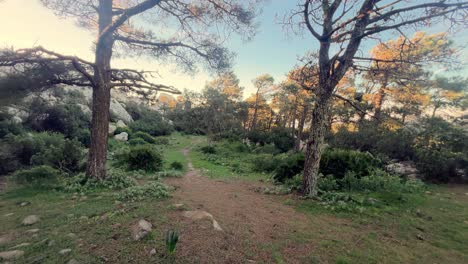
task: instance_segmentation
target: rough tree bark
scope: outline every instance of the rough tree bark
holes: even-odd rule
[[[109,123],[110,114],[109,113],[110,106],[111,74],[111,60],[114,40],[112,34],[106,34],[104,37],[100,37],[96,47],[95,58],[94,80],[95,84],[93,88],[92,116],[91,127],[91,144],[89,149],[86,176],[101,179],[106,178],[107,143]],[[112,23],[112,0],[101,0],[99,8],[99,37]]]
[[[298,125],[298,132],[297,137],[295,143],[295,148],[294,148],[296,152],[300,151],[300,143],[302,138],[305,122],[306,119],[309,111],[309,104],[307,103],[306,102],[303,106],[303,111],[301,114],[301,118]]]

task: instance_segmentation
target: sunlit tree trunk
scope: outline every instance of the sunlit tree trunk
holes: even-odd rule
[[[110,64],[112,55],[113,43],[113,38],[112,34],[107,34],[107,36],[99,39],[96,47],[95,58],[94,80],[95,84],[93,88],[92,116],[91,127],[91,144],[89,149],[86,176],[102,179],[106,177],[107,143],[109,123],[111,68]],[[100,0],[99,11],[99,32],[101,32],[112,23],[112,0]]]

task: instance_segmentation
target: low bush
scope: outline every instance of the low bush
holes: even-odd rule
[[[148,142],[141,138],[133,138],[128,141],[129,145],[133,146],[142,145],[149,144]]]
[[[21,184],[25,184],[37,186],[47,186],[57,184],[58,180],[59,180],[60,174],[59,170],[58,170],[46,165],[41,166],[33,167],[29,169],[19,170],[15,172],[14,177],[17,182]]]
[[[320,166],[320,172],[325,175],[333,174],[335,178],[339,179],[343,178],[348,171],[352,171],[359,177],[365,176],[369,174],[372,170],[381,166],[381,162],[371,154],[358,151],[341,149],[327,149],[323,154],[321,159]]]
[[[271,144],[266,144],[268,145],[259,146],[255,147],[253,151],[255,153],[259,153],[270,154],[275,155],[280,153],[281,152],[275,145]]]
[[[173,128],[172,127],[168,122],[164,121],[160,115],[159,116],[153,115],[155,116],[145,116],[140,119],[129,124],[129,127],[134,131],[139,131],[147,133],[151,135],[152,136],[162,136],[169,135],[173,132]]]
[[[65,139],[62,134],[46,132],[40,133],[32,133],[5,138],[5,144],[10,145],[13,152],[12,154],[21,166],[42,165],[48,165],[60,170],[67,172],[79,172],[82,168],[82,163],[84,156],[84,150],[81,144],[76,140]]]
[[[129,149],[117,155],[117,160],[119,165],[125,167],[129,170],[143,170],[149,172],[161,171],[162,167],[163,160],[161,154],[158,153],[152,145],[140,145],[136,146],[133,146]]]
[[[141,131],[137,131],[132,135],[132,139],[134,139],[138,138],[143,140],[148,143],[152,144],[156,143],[155,140],[155,138],[147,133]]]
[[[154,144],[159,145],[168,145],[169,143],[169,139],[165,137],[155,137],[154,140]]]
[[[181,162],[177,161],[175,161],[170,164],[170,168],[174,170],[179,170],[179,171],[183,170],[184,166]]]
[[[151,198],[160,199],[170,197],[169,188],[161,182],[153,181],[141,186],[135,186],[127,188],[117,195],[117,199],[123,201],[139,201],[143,200],[147,198]]]
[[[260,154],[255,156],[254,156],[253,160],[252,158],[253,171],[260,172],[272,172],[277,169],[277,168],[279,164],[278,158],[277,158],[271,154]]]
[[[85,173],[81,173],[69,179],[65,179],[62,185],[62,190],[70,192],[87,192],[99,189],[104,189],[119,190],[127,188],[136,185],[136,181],[131,177],[130,177],[128,172],[112,169],[107,172],[107,177],[102,180],[91,178],[86,177]],[[136,177],[137,175],[131,175]]]
[[[200,147],[200,151],[205,154],[216,154],[217,151],[216,150],[215,146],[211,145],[208,145]]]
[[[320,191],[325,192],[334,191],[339,189],[339,186],[337,180],[331,175],[324,176],[322,175],[323,176],[319,178],[318,183],[318,187]]]
[[[303,170],[305,158],[303,153],[298,153],[290,155],[289,155],[285,158],[282,159],[279,164],[274,173],[273,178],[275,182],[279,182],[284,183],[286,180],[291,178],[298,174]]]

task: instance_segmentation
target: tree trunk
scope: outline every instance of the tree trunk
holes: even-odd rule
[[[385,91],[383,86],[381,89],[379,89],[375,103],[375,112],[374,116],[377,122],[380,123],[381,119],[382,106],[384,102],[385,96]]]
[[[435,105],[433,110],[432,113],[431,117],[434,118],[436,115],[436,111],[438,110],[439,106],[437,105]]]
[[[260,89],[257,89],[255,102],[254,111],[253,115],[252,122],[250,129],[250,131],[252,131],[256,129],[258,107],[259,95]]]
[[[317,97],[317,100],[312,112],[312,121],[310,133],[306,148],[303,183],[303,194],[307,196],[317,196],[317,184],[319,176],[319,169],[321,156],[325,146],[324,140],[328,127],[330,111],[331,98],[332,92],[327,92]]]
[[[296,152],[300,151],[300,144],[305,123],[306,118],[309,111],[309,106],[306,102],[303,107],[303,111],[301,115],[301,118],[298,125],[298,132],[297,137],[295,143],[295,148],[294,148]]]
[[[106,36],[99,38],[96,46],[95,59],[94,81],[92,109],[91,134],[91,144],[89,150],[87,165],[86,175],[93,178],[104,179],[106,175],[107,145],[109,122],[110,95],[111,69],[110,63],[112,55],[113,43],[113,38],[112,34],[106,34]],[[100,0],[99,9],[99,37],[104,29],[112,23],[112,0]]]

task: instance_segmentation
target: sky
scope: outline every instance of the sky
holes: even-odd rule
[[[299,36],[287,33],[279,23],[287,12],[295,8],[297,1],[286,0],[268,0],[263,7],[263,12],[256,18],[259,23],[258,33],[251,41],[245,42],[236,36],[231,38],[225,45],[237,54],[234,64],[233,70],[240,79],[241,86],[245,87],[244,96],[248,96],[254,90],[251,80],[262,74],[267,73],[273,76],[277,82],[284,80],[285,74],[297,64],[299,57],[308,51],[317,49],[318,43],[309,35]],[[77,26],[72,19],[65,19],[55,16],[52,11],[45,8],[36,0],[2,0],[0,4],[0,41],[0,47],[28,48],[36,45],[40,45],[48,49],[67,55],[75,55],[89,60],[93,60],[92,44],[95,38],[92,33]],[[181,90],[185,88],[192,90],[199,91],[204,87],[206,82],[215,77],[202,70],[192,75],[176,71],[174,66],[169,66],[146,58],[114,58],[112,62],[113,67],[128,68],[158,72],[161,78],[158,82],[171,85]],[[458,36],[458,42],[468,42],[468,37]],[[468,53],[465,49],[462,55],[465,62],[468,57]]]

